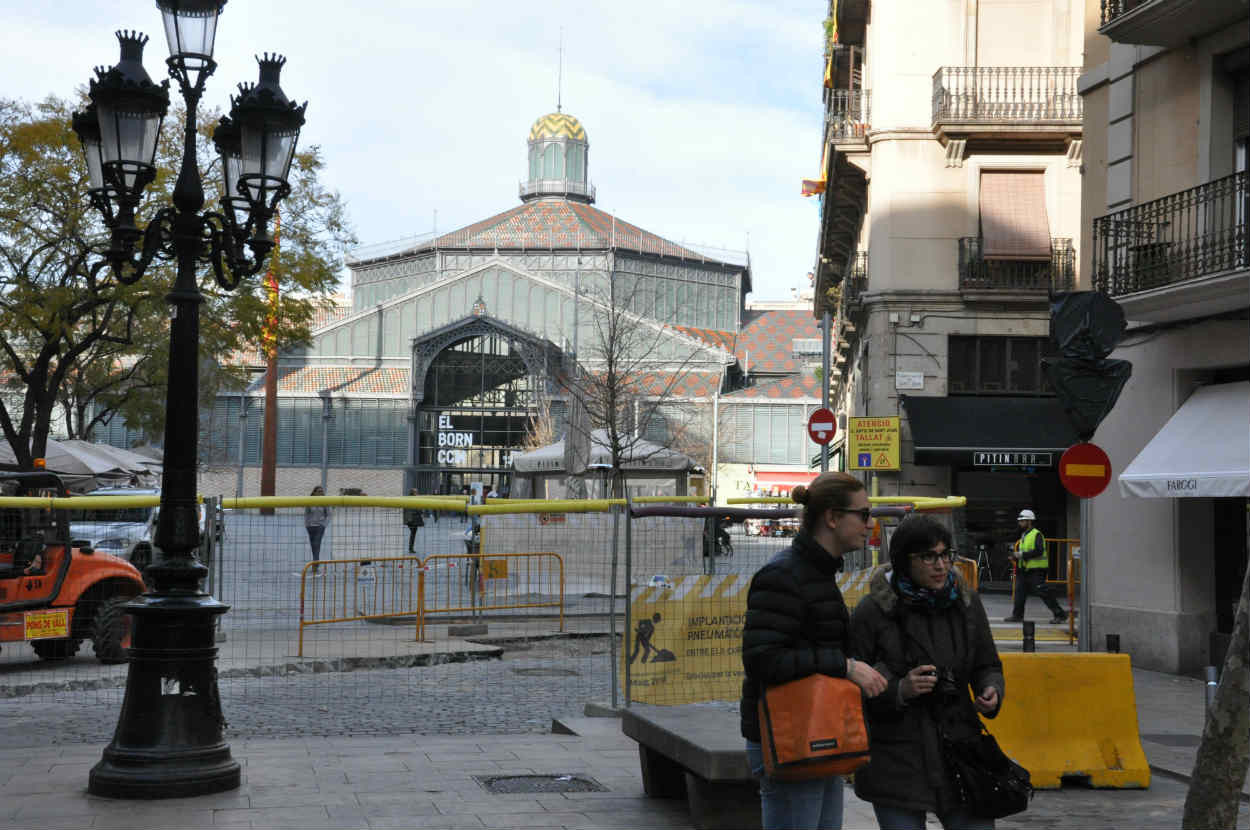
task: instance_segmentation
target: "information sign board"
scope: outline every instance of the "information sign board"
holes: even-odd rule
[[[900,457],[899,416],[881,417],[853,417],[848,419],[847,440],[848,470],[900,470]]]

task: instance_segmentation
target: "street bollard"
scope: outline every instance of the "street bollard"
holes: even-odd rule
[[[1106,634],[1106,651],[1109,653],[1120,653],[1120,636],[1117,634]]]
[[[1031,621],[1024,621],[1022,624],[1022,652],[1036,652],[1035,637],[1035,622]]]
[[[1215,699],[1216,691],[1218,687],[1218,674],[1216,666],[1206,666],[1206,707],[1208,712],[1212,709]]]

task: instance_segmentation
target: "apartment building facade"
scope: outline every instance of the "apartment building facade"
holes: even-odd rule
[[[1077,533],[1078,505],[1062,490],[1057,473],[1058,456],[1075,439],[1040,368],[1048,349],[1049,291],[1074,287],[1080,249],[1081,100],[1075,87],[1080,68],[1084,8],[1078,0],[950,0],[923,4],[898,0],[840,0],[829,7],[835,27],[825,74],[824,187],[816,269],[815,315],[830,318],[836,345],[830,395],[840,416],[900,417],[901,435],[899,468],[863,470],[881,494],[958,494],[969,500],[955,543],[967,555],[984,546],[996,581],[1003,583],[1018,510],[1031,507],[1048,537],[1060,538]],[[843,456],[847,469],[856,470],[861,459]]]
[[[1092,628],[1095,643],[1115,632],[1138,666],[1189,673],[1222,662],[1247,561],[1247,511],[1250,481],[1250,245],[1247,234],[1247,143],[1250,139],[1250,24],[1246,3],[1235,0],[1086,0],[1084,62],[1079,88],[1084,100],[1085,142],[1080,252],[1083,286],[1106,292],[1121,305],[1130,323],[1128,336],[1113,356],[1133,362],[1133,376],[1097,434],[1119,480],[1092,502]]]

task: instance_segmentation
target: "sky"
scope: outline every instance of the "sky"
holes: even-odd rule
[[[278,52],[288,57],[281,84],[291,99],[310,102],[299,144],[321,146],[326,162],[324,182],[342,194],[362,245],[458,228],[517,205],[517,185],[526,175],[526,137],[535,118],[556,109],[558,46],[564,29],[563,110],[583,122],[590,144],[589,178],[597,189],[597,207],[675,241],[750,251],[755,299],[782,299],[804,284],[815,257],[818,203],[800,196],[800,179],[815,175],[820,162],[823,0],[635,0],[631,3],[561,0],[522,4],[496,0],[327,2],[323,0],[229,0],[219,20],[215,56],[219,65],[202,102],[226,110],[237,83],[256,80],[255,53]],[[0,96],[36,100],[51,94],[68,98],[92,76],[92,67],[117,63],[116,29],[135,29],[151,35],[143,63],[157,82],[165,76],[166,45],[159,11],[152,0],[62,0],[52,3],[0,0],[0,27],[7,45],[0,57]]]

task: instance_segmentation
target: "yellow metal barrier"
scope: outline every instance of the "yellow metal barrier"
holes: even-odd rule
[[[303,657],[305,628],[314,625],[412,616],[417,620],[418,629],[415,639],[420,639],[420,613],[424,572],[422,560],[416,556],[405,557],[337,559],[308,562],[301,571],[298,656]]]
[[[971,586],[973,590],[979,590],[979,575],[976,561],[963,557],[958,557],[954,563],[954,567],[964,579],[965,583]]]
[[[418,621],[418,638],[423,637],[427,615],[435,613],[470,613],[474,615],[487,611],[535,608],[559,608],[559,630],[564,632],[564,564],[562,556],[551,552],[532,553],[466,554],[435,554],[424,559],[420,609]],[[445,580],[428,580],[427,575],[439,567],[454,569],[456,573]],[[525,596],[539,597],[534,601],[522,601]],[[554,600],[542,600],[548,596],[555,596]]]
[[[949,510],[966,506],[966,498],[961,496],[933,497],[918,496],[914,497],[904,496],[869,496],[870,504],[879,506],[892,505],[912,505],[915,510],[924,511]],[[727,499],[726,503],[731,505],[740,504],[780,504],[794,506],[792,499],[788,497],[740,497]]]
[[[1104,788],[1149,788],[1150,770],[1140,742],[1131,664],[1128,654],[1076,653],[1001,653],[1006,683],[1004,704],[998,718],[984,721],[1006,753],[1030,771],[1033,787],[1043,789],[1059,788],[1065,776],[1087,780],[1090,786]]]
[[[222,508],[252,509],[263,508],[299,508],[311,506],[401,508],[463,512],[467,497],[440,496],[436,497],[422,496],[385,497],[363,496],[314,496],[279,497],[222,498]]]

